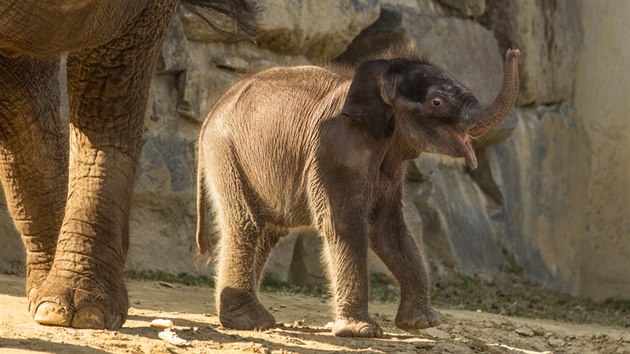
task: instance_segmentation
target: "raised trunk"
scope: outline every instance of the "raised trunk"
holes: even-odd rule
[[[468,133],[472,136],[479,136],[505,119],[515,104],[518,94],[519,88],[518,65],[518,58],[521,52],[517,49],[512,50],[508,50],[506,54],[503,80],[501,89],[498,95],[495,99],[489,106],[480,108],[469,112],[467,119],[471,127]]]

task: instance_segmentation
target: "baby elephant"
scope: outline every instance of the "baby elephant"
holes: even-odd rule
[[[212,201],[220,235],[216,291],[217,307],[221,324],[232,329],[265,329],[275,326],[275,319],[258,300],[257,289],[266,260],[271,250],[290,228],[312,225],[322,237],[334,298],[335,320],[332,330],[336,336],[381,337],[382,329],[368,315],[368,246],[378,255],[400,284],[400,303],[395,322],[402,329],[421,329],[439,324],[441,315],[430,306],[428,279],[419,250],[404,221],[402,211],[403,170],[405,161],[417,158],[423,151],[463,157],[470,168],[476,168],[477,160],[468,136],[477,136],[503,120],[513,107],[518,93],[518,50],[507,50],[502,87],[493,103],[483,108],[471,93],[447,73],[410,50],[401,49],[362,63],[353,73],[312,66],[280,67],[262,71],[239,82],[219,99],[202,127],[199,144],[197,244],[201,253],[208,253],[210,243],[205,223],[206,198]]]

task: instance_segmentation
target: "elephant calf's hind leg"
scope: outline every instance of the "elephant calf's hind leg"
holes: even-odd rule
[[[271,245],[260,238],[265,237],[263,225],[252,202],[252,196],[243,182],[232,160],[228,165],[213,171],[214,175],[208,181],[214,185],[218,195],[213,196],[217,209],[220,209],[217,220],[221,235],[219,246],[220,252],[219,256],[216,298],[220,322],[225,327],[242,330],[265,329],[275,326],[275,319],[264,307],[257,298],[258,279]],[[275,238],[269,242],[275,243]]]
[[[235,219],[228,217],[223,221],[229,224],[223,228],[220,244],[220,252],[218,268],[217,295],[217,307],[221,324],[225,327],[244,330],[265,329],[275,326],[275,319],[258,300],[257,293],[258,282],[264,263],[263,254],[257,259],[256,241],[258,237],[262,237],[262,232],[248,220],[243,223],[235,223]]]

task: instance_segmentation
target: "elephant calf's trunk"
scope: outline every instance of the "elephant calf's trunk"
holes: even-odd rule
[[[503,80],[501,89],[498,95],[495,99],[488,107],[484,107],[474,111],[470,112],[469,120],[472,127],[469,131],[470,135],[475,137],[481,135],[489,129],[497,125],[504,120],[514,106],[518,95],[519,87],[518,64],[518,58],[521,52],[517,49],[509,49],[506,54]]]

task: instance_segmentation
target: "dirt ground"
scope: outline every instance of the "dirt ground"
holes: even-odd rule
[[[541,353],[630,353],[630,334],[627,328],[593,325],[580,325],[540,320],[514,318],[478,312],[440,309],[446,322],[436,328],[409,333],[397,329],[393,322],[397,304],[370,302],[370,312],[385,331],[385,338],[375,339],[339,338],[332,336],[326,325],[331,319],[327,300],[299,294],[263,293],[260,300],[275,314],[278,325],[275,329],[259,332],[225,330],[219,325],[213,303],[212,289],[148,281],[128,281],[131,306],[128,319],[120,331],[82,330],[37,325],[28,317],[23,278],[0,274],[0,353],[206,353],[210,352],[241,353],[326,353],[349,352],[372,353]],[[158,337],[159,329],[149,326],[153,319],[170,319],[174,324],[172,331],[188,342],[183,346],[175,346]]]

